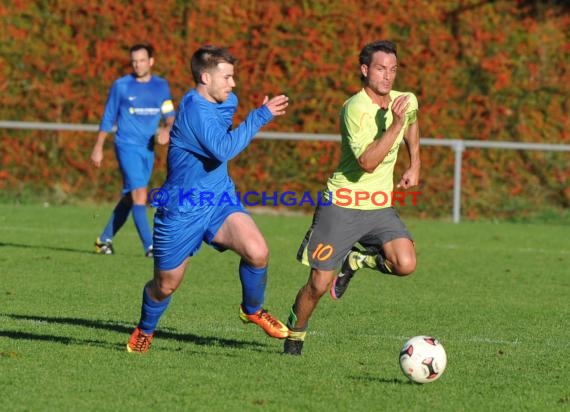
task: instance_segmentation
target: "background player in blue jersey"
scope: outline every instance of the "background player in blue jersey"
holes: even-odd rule
[[[174,292],[182,282],[189,258],[195,254],[204,241],[219,250],[231,249],[240,255],[239,275],[242,286],[242,302],[239,308],[239,316],[243,322],[258,324],[269,336],[282,339],[288,336],[288,328],[263,308],[267,276],[268,248],[263,236],[252,219],[237,199],[235,186],[228,174],[228,161],[245,149],[262,127],[275,116],[283,115],[288,104],[288,96],[280,95],[270,99],[266,96],[262,106],[250,112],[242,123],[232,130],[232,119],[237,106],[237,98],[231,91],[235,87],[234,72],[235,59],[226,49],[204,45],[193,54],[191,62],[192,73],[196,86],[185,95],[181,102],[170,136],[167,179],[162,188],[163,197],[154,219],[154,247],[155,259],[154,278],[143,287],[141,318],[127,345],[128,352],[147,352],[159,319],[166,309]],[[201,195],[207,192],[209,201],[205,203]]]
[[[153,257],[152,235],[146,214],[147,187],[153,169],[155,139],[158,144],[168,144],[170,129],[174,121],[174,108],[168,82],[164,79],[151,74],[151,69],[154,64],[153,49],[150,45],[138,44],[131,47],[130,52],[133,73],[118,79],[112,86],[107,100],[96,143],[92,151],[91,160],[96,167],[100,167],[103,159],[103,148],[106,137],[116,123],[115,151],[123,178],[122,196],[115,208],[105,228],[95,243],[95,252],[101,254],[114,254],[112,242],[114,236],[124,224],[131,210],[135,224],[147,257]],[[166,127],[157,130],[162,118]]]

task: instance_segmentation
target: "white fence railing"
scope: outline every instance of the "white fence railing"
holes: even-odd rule
[[[451,148],[455,153],[454,170],[453,201],[453,223],[459,223],[461,211],[461,188],[462,154],[467,148],[480,148],[499,149],[545,151],[570,152],[570,144],[550,144],[515,142],[499,141],[485,141],[450,139],[421,138],[421,145],[428,146],[446,146]],[[99,125],[94,125],[59,123],[35,122],[5,121],[0,121],[0,128],[13,129],[42,130],[97,132]],[[288,133],[282,132],[259,132],[258,138],[277,140],[296,140],[340,141],[340,135],[329,134]]]

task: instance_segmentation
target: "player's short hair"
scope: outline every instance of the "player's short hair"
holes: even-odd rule
[[[363,47],[359,55],[359,67],[363,65],[370,67],[374,53],[381,51],[388,54],[393,54],[397,59],[397,47],[395,43],[391,41],[387,40],[380,40],[368,44]],[[364,83],[365,77],[361,73],[361,79]]]
[[[140,43],[141,44],[136,44],[131,47],[130,46],[129,53],[131,54],[134,52],[141,50],[146,50],[149,58],[153,57],[154,50],[152,46],[150,44],[146,44]]]
[[[194,80],[196,84],[201,84],[201,74],[214,68],[219,64],[224,62],[233,65],[237,62],[237,59],[225,48],[209,45],[205,45],[195,51],[191,59],[191,69]]]

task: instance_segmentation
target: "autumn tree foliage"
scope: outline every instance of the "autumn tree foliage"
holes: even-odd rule
[[[420,102],[421,136],[435,138],[570,143],[570,68],[570,7],[563,1],[408,0],[397,2],[354,0],[301,0],[271,1],[227,0],[223,2],[163,0],[159,2],[48,0],[11,0],[0,4],[0,120],[14,120],[98,124],[111,82],[129,71],[128,46],[138,42],[151,42],[157,50],[155,73],[168,78],[176,102],[193,86],[188,64],[192,51],[206,43],[228,46],[239,59],[236,69],[240,107],[236,118],[241,119],[268,94],[287,93],[291,99],[290,111],[263,130],[285,132],[338,134],[338,111],[343,102],[360,88],[358,54],[364,44],[384,37],[398,43],[400,68],[395,89],[414,91]],[[64,200],[78,198],[99,201],[115,198],[121,187],[110,141],[107,146],[104,170],[94,170],[87,161],[95,137],[93,133],[0,130],[0,186],[7,200],[33,194]],[[470,149],[464,153],[463,208],[468,217],[531,215],[542,208],[564,209],[570,206],[568,153]],[[241,190],[288,190],[319,191],[339,159],[339,144],[332,142],[258,140],[232,163],[232,173]],[[448,216],[451,210],[453,154],[449,148],[424,147],[423,151],[422,196],[419,206],[408,211],[423,216]],[[160,148],[153,185],[160,185],[165,175],[165,150]],[[405,169],[405,152],[397,170]]]

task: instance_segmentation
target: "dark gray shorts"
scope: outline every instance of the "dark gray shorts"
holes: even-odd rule
[[[334,270],[340,266],[344,258],[353,246],[358,243],[365,247],[373,246],[379,247],[392,240],[400,238],[412,239],[411,235],[400,218],[398,213],[393,207],[374,210],[359,210],[339,207],[333,204],[326,206],[318,206],[314,214],[312,224],[303,241],[298,251],[297,258],[300,262],[313,268],[321,270]]]

